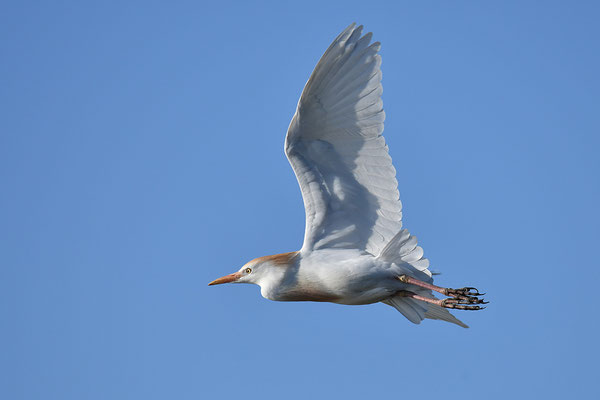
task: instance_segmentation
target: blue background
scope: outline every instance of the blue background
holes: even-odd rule
[[[597,2],[364,2],[97,2],[24,2],[4,3],[0,21],[0,184],[0,314],[1,318],[0,397],[4,399],[418,398],[591,398],[598,389],[598,264],[600,90],[599,7]],[[406,227],[418,236],[433,269],[443,273],[436,282],[449,286],[475,285],[489,294],[490,307],[482,312],[457,314],[472,327],[468,330],[433,320],[414,326],[393,308],[381,304],[354,307],[313,303],[278,303],[263,299],[255,285],[205,286],[210,280],[236,270],[253,257],[300,249],[304,228],[304,213],[297,183],[283,153],[284,136],[302,88],[317,61],[332,39],[353,20],[363,24],[382,45],[386,136],[398,175]]]

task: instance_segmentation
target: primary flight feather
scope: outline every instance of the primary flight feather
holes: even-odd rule
[[[382,133],[385,116],[382,100],[380,42],[371,43],[372,33],[362,34],[362,27],[352,24],[337,37],[322,56],[304,88],[288,130],[285,142],[285,152],[299,182],[305,207],[306,219],[304,242],[300,251],[260,257],[249,262],[236,272],[213,281],[209,285],[232,282],[259,284],[263,297],[280,301],[322,301],[354,305],[381,302],[394,307],[413,323],[419,323],[425,318],[443,320],[467,327],[446,309],[479,310],[484,302],[475,288],[450,289],[434,285],[428,262],[415,237],[402,227],[402,208],[397,187],[396,173]],[[432,291],[444,294],[446,299],[434,298]]]

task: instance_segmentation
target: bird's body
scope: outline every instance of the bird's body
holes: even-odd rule
[[[278,301],[322,301],[352,305],[368,304],[380,302],[393,306],[415,324],[424,318],[439,319],[467,327],[444,308],[480,309],[479,293],[471,288],[449,289],[434,286],[429,264],[416,240],[402,225],[402,207],[399,197],[394,169],[382,132],[385,115],[383,111],[379,43],[370,44],[371,33],[361,36],[363,29],[352,24],[337,37],[320,60],[304,88],[285,140],[285,151],[301,188],[306,214],[305,241],[300,251],[260,257],[249,262],[237,272],[215,280],[211,284],[234,282],[259,284],[263,297]],[[432,290],[452,297],[444,300],[434,299]]]
[[[299,252],[291,259],[291,263],[283,267],[280,278],[261,285],[261,293],[266,298],[279,301],[325,301],[348,305],[368,304],[378,302],[388,297],[400,288],[402,283],[395,279],[394,270],[400,270],[389,263],[377,259],[369,254],[352,249],[326,250],[317,251],[304,256]]]

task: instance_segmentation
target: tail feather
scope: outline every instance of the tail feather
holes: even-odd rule
[[[447,310],[439,306],[432,304],[428,304],[428,309],[425,314],[425,318],[436,320],[441,320],[453,323],[464,328],[468,328],[470,327],[458,319]]]
[[[401,313],[410,321],[415,324],[420,324],[425,317],[426,312],[426,308],[422,306],[412,299],[404,297],[396,296],[383,301],[382,302],[395,308]]]
[[[416,324],[420,324],[423,319],[441,320],[455,324],[464,328],[470,327],[458,319],[443,307],[406,297],[400,296],[394,296],[381,302],[395,308],[401,313],[410,321]],[[434,298],[430,291],[418,291],[420,295]]]
[[[417,238],[409,233],[407,229],[402,229],[393,237],[377,257],[385,261],[392,262],[396,262],[400,261],[411,265],[416,269],[425,273],[431,277],[431,273],[428,269],[429,265],[429,260],[423,256],[423,249],[417,245]]]

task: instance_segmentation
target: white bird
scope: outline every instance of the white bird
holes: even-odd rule
[[[413,323],[419,323],[425,318],[448,321],[464,327],[468,327],[445,309],[479,310],[484,302],[475,288],[450,289],[433,285],[432,274],[415,237],[402,227],[402,214],[394,168],[382,132],[385,115],[382,100],[380,42],[370,44],[372,33],[362,34],[362,27],[351,24],[331,44],[318,63],[304,88],[288,130],[285,142],[285,152],[298,180],[303,197],[306,215],[304,242],[301,250],[257,258],[247,263],[238,271],[215,280],[208,285],[227,283],[251,283],[260,285],[262,297],[278,301],[317,301],[351,305],[360,305],[380,302],[394,307]],[[436,299],[431,291],[440,292],[449,298]]]

